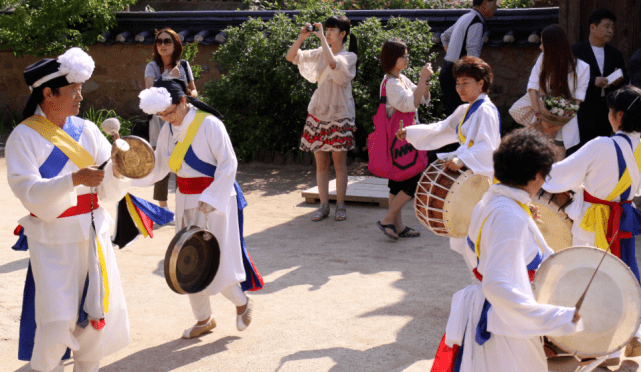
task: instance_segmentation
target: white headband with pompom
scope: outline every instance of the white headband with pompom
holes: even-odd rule
[[[65,53],[58,57],[57,62],[61,64],[57,71],[42,78],[33,83],[29,88],[32,90],[51,80],[64,75],[69,84],[78,83],[83,83],[90,78],[95,68],[95,64],[92,58],[88,54],[78,47],[74,47],[66,51]]]
[[[152,87],[144,90],[139,94],[140,102],[139,106],[142,111],[149,115],[156,114],[160,112],[164,111],[172,105],[172,99],[170,94],[166,88],[162,87]]]

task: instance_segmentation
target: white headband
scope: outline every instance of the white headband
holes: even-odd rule
[[[83,83],[90,78],[95,68],[95,64],[92,58],[87,53],[76,47],[75,47],[68,50],[63,54],[59,56],[57,60],[60,65],[58,71],[45,76],[38,80],[29,87],[32,92],[34,87],[36,88],[49,81],[61,76],[65,76],[69,84],[78,83]]]
[[[166,88],[162,87],[152,87],[144,90],[139,94],[140,102],[139,106],[142,111],[149,115],[164,111],[172,105],[172,99],[170,94]]]

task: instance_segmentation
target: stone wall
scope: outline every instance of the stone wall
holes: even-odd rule
[[[84,84],[83,93],[85,100],[84,108],[93,107],[97,109],[105,108],[115,110],[120,116],[129,117],[143,114],[138,108],[138,94],[144,87],[144,69],[152,54],[152,46],[136,44],[130,45],[117,44],[109,46],[100,44],[89,47],[88,52],[96,61],[96,69],[90,81]],[[499,48],[484,47],[481,57],[490,64],[495,75],[495,81],[490,94],[492,100],[500,108],[511,104],[524,94],[532,66],[540,51],[536,46],[521,48],[504,46]],[[22,111],[30,92],[23,79],[22,74],[27,66],[37,61],[38,57],[15,57],[9,52],[0,52],[0,109],[8,108],[14,111]],[[218,46],[207,46],[199,45],[199,51],[195,62],[203,67],[203,76],[196,81],[198,91],[202,92],[204,83],[221,76],[211,59],[212,54]],[[444,55],[442,47],[435,47],[433,51],[439,54],[434,67],[440,68]]]
[[[153,58],[153,45],[134,44],[130,45],[116,44],[109,46],[99,44],[89,47],[88,52],[97,64],[92,78],[83,85],[84,109],[91,107],[98,109],[113,109],[122,117],[141,116],[145,114],[138,108],[138,94],[145,88],[144,81],[144,72],[146,64]],[[10,52],[0,52],[0,67],[2,71],[0,75],[0,109],[8,108],[13,111],[21,112],[25,105],[30,93],[28,88],[24,82],[22,74],[26,67],[40,59],[32,56],[14,57]],[[199,52],[194,63],[201,65],[203,69],[203,73],[200,79],[196,80],[197,91],[201,92],[205,82],[220,78],[220,74],[211,60],[212,53],[217,49],[217,45],[207,46],[199,45]]]

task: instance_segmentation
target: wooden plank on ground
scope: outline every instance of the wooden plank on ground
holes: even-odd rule
[[[389,195],[388,180],[375,177],[357,176],[348,176],[348,184],[346,196],[346,201],[355,202],[374,203],[378,203],[380,207],[387,208]],[[320,200],[318,191],[318,187],[314,187],[302,192],[302,196],[307,203],[316,203]],[[336,179],[329,181],[329,200],[336,200]]]

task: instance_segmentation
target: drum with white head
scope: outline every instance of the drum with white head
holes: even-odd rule
[[[491,185],[489,177],[475,174],[465,166],[458,171],[453,171],[444,167],[445,161],[439,159],[431,164],[424,172],[418,184],[415,196],[415,211],[419,221],[437,235],[458,238],[465,237],[469,228],[474,208]]]
[[[587,293],[579,313],[584,325],[584,331],[564,336],[547,336],[553,343],[567,352],[581,358],[595,357],[608,355],[624,347],[636,333],[641,322],[641,288],[635,276],[625,263],[609,252],[604,259]],[[538,303],[570,307],[574,307],[585,289],[604,253],[603,249],[584,246],[563,249],[544,261],[537,271],[532,283],[535,297]]]
[[[538,208],[541,217],[536,222],[549,247],[556,252],[568,247],[572,246],[572,221],[565,212],[565,208],[573,201],[573,196],[568,192],[553,194],[545,191],[542,189],[531,199],[531,204]]]

